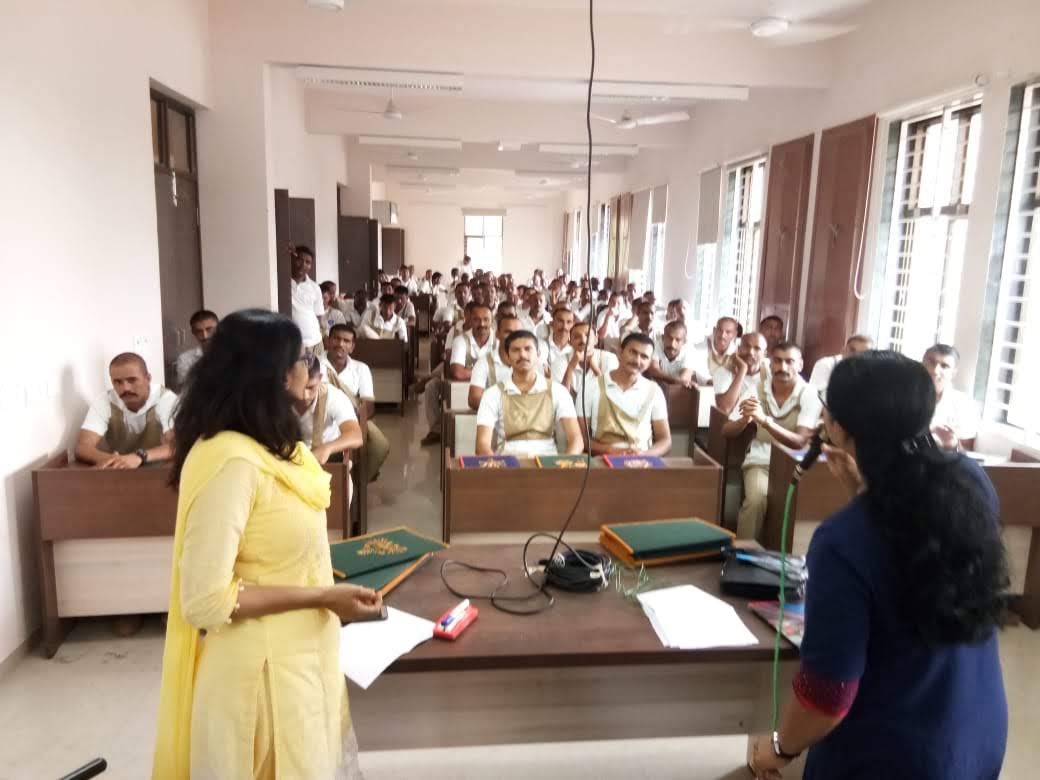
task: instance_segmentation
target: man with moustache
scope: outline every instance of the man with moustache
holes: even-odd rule
[[[770,359],[771,369],[769,377],[763,377],[755,388],[744,392],[723,429],[726,438],[738,438],[752,422],[756,427],[755,436],[750,445],[743,464],[744,500],[738,513],[737,536],[741,539],[754,539],[758,537],[766,510],[771,450],[773,441],[796,451],[806,446],[820,422],[823,410],[817,389],[801,378],[802,354],[798,346],[788,341],[781,341],[773,347]]]
[[[689,388],[707,382],[708,378],[697,370],[686,347],[687,330],[683,321],[673,320],[666,325],[660,340],[657,344],[654,356],[646,373],[646,377],[671,385],[679,385]]]
[[[588,383],[585,402],[585,423],[592,454],[641,454],[663,456],[672,448],[666,401],[661,387],[643,376],[653,356],[654,343],[647,335],[632,332],[621,343],[619,367],[598,377],[598,381]]]
[[[369,366],[351,357],[356,345],[357,337],[355,329],[348,325],[334,325],[330,332],[323,370],[327,383],[344,393],[351,402],[356,412],[365,409],[367,435],[366,454],[370,481],[374,481],[387,457],[390,447],[388,440],[373,420],[375,407],[373,378]]]
[[[305,245],[290,247],[291,293],[291,303],[292,319],[300,329],[305,350],[309,353],[319,353],[323,350],[321,322],[326,310],[320,286],[309,275],[313,267],[314,257],[312,250]]]
[[[709,335],[700,340],[689,345],[692,360],[698,373],[703,373],[708,377],[707,384],[711,384],[713,376],[718,369],[726,366],[729,358],[736,350],[738,343],[738,335],[739,325],[733,317],[724,316],[719,319]]]
[[[564,304],[557,304],[553,311],[549,327],[548,338],[541,341],[540,348],[541,356],[547,372],[551,369],[552,364],[562,356],[568,356],[573,351],[570,342],[570,333],[574,323],[574,313]]]
[[[558,356],[550,365],[550,375],[553,380],[559,382],[575,396],[578,409],[582,404],[581,397],[586,380],[595,381],[602,374],[616,369],[620,365],[617,354],[596,348],[596,333],[587,322],[579,322],[572,326],[570,334],[571,354]],[[588,364],[586,367],[586,353],[588,353]]]
[[[393,293],[381,295],[377,309],[370,308],[363,319],[359,334],[362,338],[379,339],[397,339],[407,344],[408,338],[406,321],[397,312],[398,299]]]
[[[196,312],[190,318],[189,323],[192,335],[199,342],[197,346],[180,354],[176,361],[176,373],[177,387],[182,390],[191,369],[207,348],[219,321],[217,315],[211,311],[202,309]]]
[[[713,374],[713,382],[715,393],[715,406],[728,416],[736,408],[739,401],[757,386],[761,378],[767,375],[765,364],[767,345],[765,337],[761,333],[753,332],[742,335],[737,352],[730,356],[725,367],[720,368]]]
[[[452,344],[446,375],[447,381],[460,382],[470,382],[474,365],[497,348],[492,333],[492,311],[486,304],[472,302],[468,305],[470,329],[456,336]],[[425,407],[430,429],[420,443],[424,446],[431,445],[440,441],[441,410],[441,400],[444,390],[442,381],[433,380],[425,388]]]
[[[135,469],[147,464],[168,460],[172,456],[174,408],[177,400],[176,394],[152,382],[145,361],[136,353],[121,353],[110,361],[109,372],[112,389],[91,405],[79,432],[75,453],[77,459],[104,469]]]
[[[952,386],[960,362],[960,354],[954,346],[940,343],[932,346],[924,354],[922,364],[933,380],[937,399],[931,426],[931,431],[936,442],[941,448],[949,450],[973,450],[978,432],[980,415],[977,404],[966,394]]]
[[[767,350],[770,351],[785,338],[785,328],[783,319],[776,315],[769,315],[761,320],[759,327],[759,332],[765,336],[767,343]]]
[[[505,341],[511,333],[522,330],[521,321],[514,315],[498,316],[495,337],[497,346],[473,366],[468,393],[468,403],[470,408],[475,411],[479,409],[480,403],[486,389],[503,381],[511,371],[505,346]]]
[[[505,342],[507,359],[512,368],[508,375],[503,377],[484,392],[477,413],[476,454],[489,455],[495,452],[528,457],[559,454],[554,434],[558,424],[562,429],[567,441],[565,454],[580,454],[584,447],[573,403],[568,392],[559,384],[546,379],[540,367],[537,336],[529,331],[519,330],[509,334]],[[497,448],[493,448],[493,433],[497,440]]]

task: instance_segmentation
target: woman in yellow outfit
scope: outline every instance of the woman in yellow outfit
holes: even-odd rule
[[[288,318],[262,310],[236,312],[222,321],[207,353],[199,360],[175,418],[177,438],[172,481],[179,489],[170,603],[152,780],[199,780],[360,778],[344,678],[339,663],[340,624],[379,615],[383,605],[376,591],[333,583],[324,511],[330,503],[330,478],[301,441],[291,399],[301,396],[307,381],[300,331]]]

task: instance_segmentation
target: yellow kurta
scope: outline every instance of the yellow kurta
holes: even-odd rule
[[[339,620],[325,609],[299,610],[229,623],[241,584],[275,586],[325,586],[333,584],[324,506],[328,501],[328,480],[306,447],[299,447],[295,463],[276,460],[244,435],[225,433],[195,445],[183,469],[178,517],[173,594],[164,668],[159,740],[153,778],[188,778],[204,780],[211,778],[348,778],[356,757],[349,717],[345,681],[339,666]],[[175,693],[167,690],[168,678],[191,678],[181,685],[180,746],[163,753],[164,716]],[[183,733],[186,708],[182,688],[190,686],[190,737]],[[184,629],[194,646],[185,652],[183,642],[170,642]],[[169,668],[183,655],[189,660],[175,675]],[[190,759],[183,758],[184,742],[190,742]]]

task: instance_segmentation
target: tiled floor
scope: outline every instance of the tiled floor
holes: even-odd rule
[[[162,629],[156,617],[135,637],[120,640],[109,633],[107,621],[81,621],[52,661],[31,654],[0,680],[0,780],[33,780],[58,777],[96,756],[104,756],[111,766],[103,778],[146,778],[150,767],[162,645]],[[605,743],[566,743],[499,747],[362,753],[361,764],[368,780],[490,780],[523,780],[548,773],[560,777],[630,780],[735,780],[750,776],[742,768],[746,740],[740,737],[646,740]],[[376,529],[405,524],[435,536],[440,530],[439,454],[436,447],[423,448],[417,443],[427,429],[420,405],[410,402],[404,415],[380,414],[377,420],[392,444],[391,457],[370,492],[370,527]],[[1040,633],[1016,627],[1003,633],[1001,647],[1011,712],[1011,736],[1003,779],[1024,780],[1036,777],[1040,751],[1035,718],[1040,714],[1040,679],[1036,673],[1040,649]]]

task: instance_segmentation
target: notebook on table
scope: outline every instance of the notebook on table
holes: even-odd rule
[[[629,565],[660,565],[717,556],[730,547],[735,537],[733,533],[717,525],[695,518],[674,519],[601,525],[600,544],[618,559]]]
[[[536,456],[535,460],[539,468],[548,469],[586,468],[588,464],[586,456],[582,455],[557,455],[555,456]]]
[[[335,580],[372,588],[379,591],[385,596],[412,573],[423,565],[436,551],[448,547],[443,542],[421,535],[406,527],[399,527],[385,531],[372,533],[336,542],[330,543],[330,553]]]
[[[785,604],[783,626],[781,630],[782,635],[796,647],[800,647],[803,639],[805,623],[804,602],[789,603]],[[773,601],[755,601],[748,604],[748,608],[776,630],[779,621],[779,602]]]
[[[518,457],[507,455],[498,455],[478,456],[474,455],[472,456],[460,456],[459,460],[460,466],[464,469],[519,468],[520,464]]]
[[[633,468],[642,469],[654,469],[665,468],[666,464],[662,458],[656,456],[636,455],[603,455],[602,458],[609,468],[623,469],[629,469]]]

